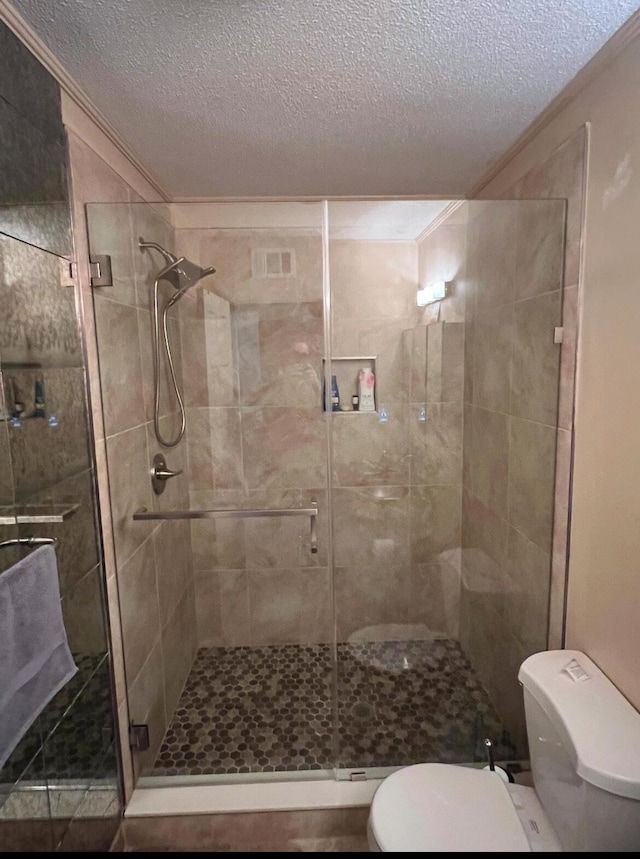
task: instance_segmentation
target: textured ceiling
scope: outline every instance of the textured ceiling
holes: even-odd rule
[[[13,4],[173,196],[303,196],[462,195],[492,160],[499,156],[640,4],[640,0],[181,0],[13,0]]]

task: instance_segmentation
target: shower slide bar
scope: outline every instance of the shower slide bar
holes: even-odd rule
[[[318,509],[315,505],[307,508],[246,509],[242,508],[236,509],[224,508],[220,509],[169,511],[150,511],[144,507],[137,510],[133,515],[133,520],[191,520],[225,518],[258,518],[279,517],[310,516],[310,550],[312,554],[317,554],[317,521]]]

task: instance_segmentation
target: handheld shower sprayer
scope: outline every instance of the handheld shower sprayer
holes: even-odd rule
[[[205,277],[216,272],[214,268],[203,268],[184,257],[179,258],[155,242],[148,242],[141,238],[138,243],[141,250],[153,249],[161,253],[165,260],[165,265],[155,277],[153,289],[153,348],[154,370],[154,428],[157,439],[163,446],[170,447],[177,445],[182,438],[186,428],[186,415],[183,398],[177,379],[170,340],[168,333],[167,312],[192,287]],[[162,335],[165,355],[170,374],[170,379],[179,408],[181,425],[176,436],[171,439],[165,439],[161,433],[159,423],[160,399],[160,341]],[[176,290],[175,294],[166,302],[160,316],[159,299],[159,281],[166,281]]]

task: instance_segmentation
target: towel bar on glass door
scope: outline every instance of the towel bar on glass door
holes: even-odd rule
[[[314,506],[305,508],[248,509],[239,508],[235,509],[225,508],[202,510],[160,511],[150,511],[144,507],[137,510],[133,515],[133,520],[172,520],[195,519],[236,518],[256,518],[279,517],[310,516],[310,550],[312,554],[317,554],[317,529],[316,522],[318,513],[317,502],[312,502]]]
[[[35,547],[45,545],[54,545],[58,542],[57,538],[37,537],[26,537],[22,538],[15,538],[6,540],[0,542],[0,548],[18,546]]]

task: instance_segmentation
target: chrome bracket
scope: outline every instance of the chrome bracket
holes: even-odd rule
[[[91,255],[89,265],[91,286],[96,287],[113,286],[111,259],[110,255]]]
[[[148,724],[138,724],[131,722],[129,728],[129,744],[132,749],[142,752],[148,750],[150,745],[150,736]]]

